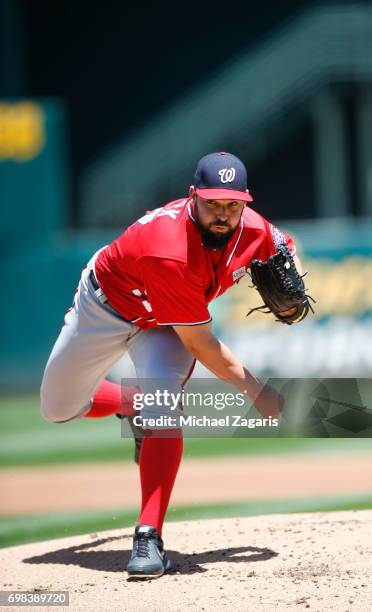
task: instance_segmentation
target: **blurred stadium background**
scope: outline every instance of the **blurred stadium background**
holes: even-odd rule
[[[42,1],[0,0],[0,176],[2,280],[0,363],[1,464],[4,472],[17,466],[130,459],[132,450],[127,440],[121,440],[116,422],[76,422],[62,431],[40,421],[37,394],[44,365],[70,303],[82,269],[93,252],[121,233],[123,229],[146,211],[187,193],[197,159],[212,150],[229,150],[246,161],[254,206],[259,212],[294,235],[308,274],[308,289],[317,301],[315,316],[290,330],[259,314],[246,319],[246,311],[259,302],[245,280],[212,306],[216,332],[255,373],[270,377],[372,377],[372,47],[372,2],[269,1],[253,10],[244,1],[231,5],[188,2],[184,5],[164,2],[145,7],[139,3],[89,2],[51,4]],[[351,452],[368,449],[367,440],[329,441],[299,440],[188,441],[186,456],[288,452]],[[47,515],[12,516],[8,508],[0,521],[0,536],[8,543],[64,532],[74,519]],[[76,517],[76,530],[110,525],[110,513],[86,525],[87,517]],[[112,373],[114,379],[132,371],[125,358]],[[348,502],[350,507],[372,503],[370,497]],[[266,501],[257,511],[269,508]]]

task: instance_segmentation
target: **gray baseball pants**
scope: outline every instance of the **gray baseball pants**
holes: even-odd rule
[[[41,387],[41,414],[47,421],[56,423],[69,421],[84,416],[90,409],[92,398],[100,383],[117,361],[127,352],[133,362],[142,392],[153,392],[157,389],[165,388],[174,392],[179,392],[192,371],[194,360],[172,328],[157,328],[145,331],[126,321],[107,304],[102,303],[102,291],[94,289],[89,277],[98,253],[96,253],[83,271],[72,308],[66,315],[64,325],[54,346],[46,366]],[[142,415],[151,417],[169,415],[169,408],[161,405],[143,408]]]

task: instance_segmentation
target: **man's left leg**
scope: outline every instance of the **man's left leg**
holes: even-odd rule
[[[144,437],[140,455],[140,470],[142,499],[141,510],[134,538],[134,547],[128,570],[131,576],[142,577],[160,575],[168,568],[161,538],[162,529],[171,494],[182,456],[183,442],[181,429],[163,430],[154,433],[154,437]],[[129,343],[129,353],[135,366],[141,393],[160,391],[171,388],[172,393],[181,391],[191,374],[195,361],[185,348],[172,328],[150,330]],[[169,406],[159,405],[142,409],[142,417],[175,416],[176,411],[170,412]]]

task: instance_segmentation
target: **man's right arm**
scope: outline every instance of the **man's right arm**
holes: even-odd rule
[[[148,257],[140,260],[149,302],[153,309],[153,315],[157,320],[159,326],[172,326],[189,352],[219,378],[233,384],[249,396],[263,416],[277,416],[283,401],[279,395],[268,387],[264,385],[245,368],[227,347],[213,335],[202,282],[198,275],[191,272],[187,264],[172,260],[165,260],[160,258]]]
[[[275,417],[279,415],[282,409],[283,398],[272,389],[250,373],[233,354],[230,349],[213,335],[211,322],[203,325],[193,326],[174,326],[175,331],[182,341],[185,347],[194,357],[219,378],[229,382],[248,395],[262,415],[266,417],[270,416]]]

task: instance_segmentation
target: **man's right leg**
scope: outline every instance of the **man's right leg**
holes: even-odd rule
[[[142,331],[130,323],[126,322],[107,307],[100,303],[89,280],[89,274],[94,264],[90,262],[83,272],[73,307],[66,315],[64,325],[52,351],[45,370],[41,388],[41,412],[43,417],[50,422],[64,422],[83,416],[104,416],[105,404],[120,402],[120,386],[106,381],[100,382],[126,351],[128,340]],[[90,414],[93,396],[96,397],[92,407],[99,402],[101,414]],[[111,411],[115,411],[114,405]]]

